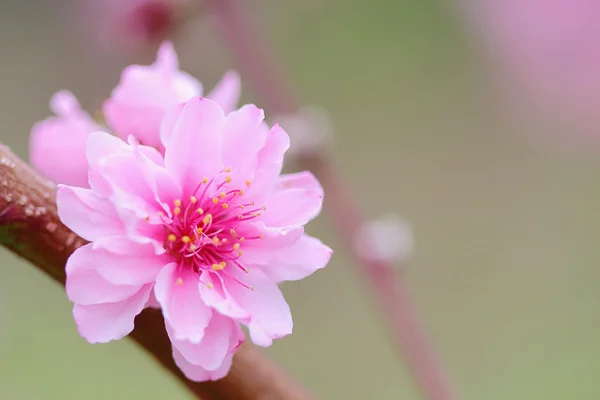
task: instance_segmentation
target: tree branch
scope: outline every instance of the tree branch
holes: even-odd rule
[[[63,286],[66,278],[64,267],[67,259],[72,252],[86,242],[61,223],[58,217],[55,201],[55,188],[53,184],[42,178],[29,166],[15,155],[5,146],[0,144],[0,243],[17,255],[28,260]],[[147,309],[135,319],[135,328],[130,337],[149,352],[152,356],[183,383],[199,398],[207,400],[308,400],[314,399],[307,391],[249,343],[244,344],[235,354],[232,369],[226,377],[219,381],[198,383],[187,380],[173,361],[170,342],[166,332],[162,315],[159,310]]]

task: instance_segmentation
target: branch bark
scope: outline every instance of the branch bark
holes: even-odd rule
[[[66,277],[64,267],[67,259],[72,252],[86,242],[61,223],[57,214],[54,185],[40,176],[29,166],[15,155],[5,146],[0,144],[0,244],[45,272],[57,282],[64,286]],[[196,397],[208,400],[314,400],[312,396],[301,386],[249,343],[244,344],[235,354],[231,371],[224,379],[214,382],[195,383],[185,378],[172,359],[171,344],[166,333],[162,315],[159,310],[147,309],[136,318],[134,330],[129,337],[151,354],[155,359],[178,378]]]

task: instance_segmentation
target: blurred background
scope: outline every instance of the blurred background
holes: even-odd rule
[[[411,223],[416,239],[416,253],[401,271],[427,330],[462,399],[599,399],[600,343],[599,239],[600,235],[600,45],[600,4],[594,0],[455,0],[359,1],[337,0],[248,0],[252,14],[274,47],[305,104],[321,106],[330,111],[336,127],[332,155],[371,218],[395,212]],[[128,340],[91,346],[78,336],[63,289],[32,267],[0,249],[0,398],[10,400],[47,399],[191,399],[182,387]],[[305,280],[283,286],[295,319],[295,333],[265,351],[323,399],[419,399],[418,392],[390,341],[383,320],[368,290],[323,215],[307,229],[337,250],[328,268]],[[98,44],[84,28],[88,22],[65,2],[25,0],[0,4],[0,100],[1,140],[25,159],[31,124],[50,115],[47,103],[54,92],[64,88],[73,91],[89,111],[96,111],[118,81],[122,68],[131,63],[152,63],[156,48],[125,51]],[[226,68],[237,67],[214,26],[200,14],[178,31],[175,41],[182,68],[201,80],[210,89]],[[243,99],[253,102],[256,98],[246,84]]]

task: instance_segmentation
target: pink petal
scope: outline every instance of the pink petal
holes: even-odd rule
[[[189,75],[178,70],[177,56],[170,42],[165,42],[158,51],[157,61],[151,66],[131,65],[123,71],[119,85],[115,88],[110,98],[105,102],[104,111],[108,123],[116,132],[120,136],[124,138],[131,134],[140,140],[143,144],[159,148],[161,142],[159,133],[161,121],[167,111],[181,102],[202,94],[202,87],[199,81]]]
[[[33,167],[55,183],[66,184],[81,187],[88,187],[87,172],[87,163],[85,151],[87,136],[100,128],[87,113],[80,109],[78,102],[70,92],[63,91],[55,94],[51,101],[52,107],[57,115],[35,124],[30,134],[30,162]]]
[[[92,248],[89,252],[89,260],[86,261],[89,267],[95,269],[98,274],[104,279],[114,284],[121,285],[138,285],[153,282],[162,268],[170,261],[170,257],[164,254],[164,249],[161,254],[157,255],[157,249],[162,249],[161,244],[143,243],[134,242],[125,237],[109,237],[94,242]]]
[[[167,324],[167,330],[172,340],[173,345],[185,358],[188,362],[201,367],[207,370],[216,370],[222,365],[225,359],[230,352],[239,345],[238,336],[238,332],[239,328],[238,323],[231,319],[214,312],[212,318],[205,331],[204,336],[200,343],[195,343],[185,340],[177,340],[173,334],[173,328]]]
[[[58,214],[62,222],[68,227],[80,236],[87,240],[91,241],[99,239],[106,236],[121,235],[125,232],[123,223],[118,219],[118,215],[113,205],[107,200],[94,195],[91,190],[60,185],[59,184],[57,194],[57,200]]]
[[[245,105],[238,110],[231,112],[228,116],[223,131],[223,160],[225,165],[235,167],[243,160],[250,157],[255,158],[258,152],[264,145],[266,137],[263,133],[261,124],[264,119],[264,111],[253,105]]]
[[[251,268],[247,274],[233,267],[227,271],[228,275],[234,277],[239,281],[253,288],[253,290],[247,288],[229,278],[226,282],[228,289],[237,303],[251,314],[248,321],[241,321],[248,325],[251,341],[260,346],[270,346],[274,340],[292,333],[293,324],[290,309],[278,286],[257,268]]]
[[[122,301],[132,296],[139,291],[140,287],[144,282],[137,284],[116,284],[108,281],[103,278],[98,271],[98,267],[101,267],[103,263],[120,262],[122,267],[124,264],[118,255],[116,256],[104,251],[104,252],[94,249],[95,245],[91,243],[77,249],[69,258],[66,265],[66,272],[67,276],[66,285],[66,291],[70,301],[82,305],[86,305],[117,302]]]
[[[173,329],[173,338],[180,340],[188,340],[194,343],[199,343],[203,338],[205,329],[208,325],[212,315],[212,311],[203,301],[198,290],[199,279],[198,274],[172,263],[164,267],[157,277],[154,290],[156,298],[161,305],[165,319]]]
[[[287,281],[292,281],[302,279],[310,275],[317,270],[325,267],[331,258],[333,251],[319,240],[308,235],[304,235],[294,243],[288,246],[277,249],[263,249],[254,247],[245,249],[240,261],[243,265],[254,265],[259,266],[264,274],[270,279],[276,282]]]
[[[277,181],[275,188],[276,190],[295,189],[295,188],[319,192],[322,196],[324,193],[323,188],[315,176],[311,172],[307,171],[303,171],[301,172],[281,175]]]
[[[247,320],[251,315],[238,304],[229,292],[220,274],[210,271],[204,271],[201,276],[201,282],[199,286],[200,294],[203,300],[208,306],[213,308],[221,314],[237,320]]]
[[[189,195],[204,177],[211,177],[224,169],[221,154],[221,134],[225,121],[223,110],[215,103],[209,99],[195,97],[186,104],[171,136],[165,155],[165,164],[175,180],[184,190],[184,195]]]
[[[132,296],[119,302],[89,305],[80,305],[76,304],[73,309],[74,318],[79,332],[81,336],[91,343],[105,343],[110,341],[120,339],[128,334],[133,330],[135,317],[143,310],[144,306],[148,300],[153,285],[149,284],[143,286],[139,291]]]
[[[222,78],[207,97],[220,105],[226,114],[232,112],[236,107],[239,101],[241,89],[240,75],[235,71],[231,70],[226,72]]]
[[[321,211],[323,200],[323,196],[321,191],[307,190],[299,188],[291,188],[277,191],[271,194],[264,200],[263,204],[266,208],[261,219],[267,226],[277,226],[304,225],[317,216]]]
[[[173,348],[173,357],[176,364],[182,371],[186,377],[192,381],[198,382],[219,380],[225,377],[229,371],[232,365],[233,353],[227,356],[219,368],[213,371],[209,371],[200,366],[192,364],[184,358],[177,349]]]
[[[258,164],[254,179],[247,193],[253,198],[259,198],[270,192],[281,172],[283,165],[284,154],[288,149],[290,144],[289,137],[285,131],[278,125],[274,125],[267,136],[267,140],[265,146],[258,152]]]

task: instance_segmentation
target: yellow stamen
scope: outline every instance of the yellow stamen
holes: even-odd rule
[[[216,197],[212,199],[213,203],[216,204],[219,202],[219,199]]]
[[[234,229],[231,229],[230,232],[230,233],[233,237],[236,233]]]
[[[223,269],[224,268],[226,267],[226,262],[223,261],[219,263],[220,267],[221,265]]]
[[[157,214],[159,217],[163,217],[165,215],[164,212],[160,211],[158,211]]]
[[[202,181],[203,184],[206,184],[208,182],[208,178],[206,177],[204,177]]]
[[[192,253],[193,252],[197,250],[197,246],[194,244],[190,244],[189,249]]]
[[[182,285],[183,283],[183,282],[182,278],[178,278],[176,282],[176,285]]]
[[[225,268],[225,266],[222,262],[221,264],[213,264],[212,267],[213,270],[217,271],[221,270]]]
[[[218,237],[214,236],[212,240],[215,245],[218,245],[219,244],[219,240]]]
[[[212,219],[212,215],[210,214],[208,214],[204,217],[203,222],[205,225],[209,223]]]
[[[190,240],[189,236],[182,236],[181,240],[182,240],[183,243],[189,243],[190,241]]]
[[[173,211],[174,214],[176,215],[180,214],[181,210],[179,207],[175,207]]]
[[[232,178],[228,176],[225,178],[225,180],[228,184],[229,183],[232,181]]]
[[[198,208],[197,211],[197,213],[201,214],[200,215],[204,214],[204,210],[202,208]]]
[[[235,243],[233,246],[233,247],[234,250],[238,250],[240,248],[240,244],[239,243]]]
[[[221,238],[221,243],[225,243],[229,240],[227,238],[223,238],[222,240]]]
[[[238,193],[239,195],[243,195],[244,193],[244,191],[243,190],[239,190]]]
[[[242,256],[243,252],[242,254],[242,251],[238,251],[238,256]]]
[[[212,283],[208,283],[207,285],[206,283],[206,287],[207,289],[211,289],[213,288],[213,284]]]
[[[245,241],[245,237],[241,237],[240,240],[240,242],[244,242]]]
[[[177,199],[175,200],[174,201],[174,205],[178,207],[180,207],[182,204],[181,200]]]
[[[253,288],[255,287],[250,286],[249,289],[252,291],[256,290]]]
[[[199,227],[196,229],[196,231],[198,234],[202,234],[203,232],[203,228]]]
[[[245,182],[248,187],[251,185],[251,181],[250,180],[246,180]]]
[[[167,238],[168,240],[172,242],[176,241],[177,238],[176,237],[174,234],[169,234]]]
[[[242,219],[243,217],[244,216],[240,214],[239,216],[238,214],[238,219]]]
[[[229,172],[227,173],[231,172],[231,167],[227,167],[225,170],[225,172]]]
[[[266,207],[264,205],[262,208],[263,211],[266,211]]]
[[[191,196],[190,198],[190,202],[192,203],[196,203],[197,202],[197,198],[195,196]]]
[[[226,197],[226,193],[225,192],[221,192],[220,197],[222,199]]]
[[[263,239],[263,235],[261,233],[259,236],[260,239]]]
[[[227,209],[229,207],[227,203],[225,203],[221,206],[225,209]]]

